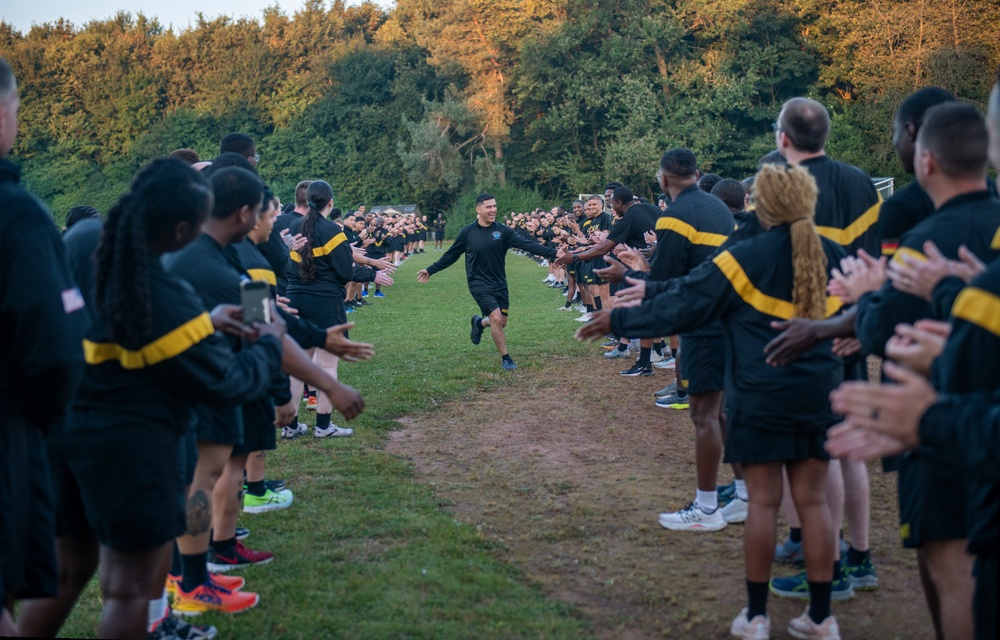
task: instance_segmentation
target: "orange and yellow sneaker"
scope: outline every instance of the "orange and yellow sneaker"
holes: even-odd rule
[[[231,591],[218,586],[210,581],[196,588],[190,592],[186,592],[178,585],[176,592],[176,596],[171,608],[176,615],[187,616],[195,616],[208,611],[220,611],[228,613],[237,613],[253,607],[259,602],[259,596],[255,593],[238,591]]]
[[[316,396],[309,396],[306,405],[307,410],[313,411],[317,410],[318,406],[318,400]]]
[[[209,580],[219,587],[231,591],[238,591],[244,587],[246,583],[245,578],[238,576],[233,576],[218,574],[209,574]],[[166,585],[166,589],[171,597],[176,598],[180,583],[182,578],[168,573]]]

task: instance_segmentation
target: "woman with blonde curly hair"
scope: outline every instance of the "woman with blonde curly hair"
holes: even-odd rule
[[[671,281],[665,292],[645,300],[646,283],[632,280],[633,287],[618,294],[624,301],[611,312],[602,312],[578,332],[579,339],[597,339],[609,333],[643,338],[684,333],[721,318],[726,335],[726,396],[729,409],[725,462],[743,464],[750,502],[745,531],[745,553],[748,605],[734,620],[730,631],[737,637],[752,639],[769,638],[770,626],[766,604],[775,544],[777,515],[782,489],[782,468],[787,469],[793,499],[802,519],[803,542],[811,600],[806,613],[790,622],[788,630],[796,638],[839,638],[838,624],[829,611],[834,566],[831,516],[826,496],[828,456],[824,449],[826,430],[838,421],[830,408],[829,394],[843,378],[843,362],[833,352],[830,340],[817,345],[792,364],[778,368],[767,365],[763,347],[779,333],[771,322],[793,318],[821,319],[839,310],[840,300],[825,296],[830,267],[838,264],[843,250],[819,236],[813,220],[818,190],[816,182],[804,167],[764,166],[757,175],[752,192],[763,233],[725,249],[685,277]]]

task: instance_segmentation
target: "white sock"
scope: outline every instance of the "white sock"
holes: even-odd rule
[[[711,491],[703,491],[699,489],[696,492],[696,502],[702,510],[710,513],[716,510],[718,506],[717,494],[715,490]]]
[[[168,607],[167,592],[165,588],[160,598],[156,599],[151,599],[148,604],[148,631],[152,632],[155,628],[166,616],[168,612]]]
[[[746,481],[739,479],[734,479],[736,496],[743,500],[748,500],[748,495],[746,485]]]

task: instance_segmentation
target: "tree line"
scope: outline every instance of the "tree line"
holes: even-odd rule
[[[78,26],[60,18],[21,32],[0,21],[0,51],[17,73],[22,101],[19,138],[13,156],[23,167],[25,184],[61,217],[72,205],[91,204],[106,211],[142,163],[185,146],[210,160],[226,132],[243,131],[257,139],[262,177],[286,200],[300,178],[326,178],[345,207],[417,201],[426,212],[445,211],[481,189],[497,190],[503,209],[524,209],[543,203],[560,203],[616,179],[651,197],[658,156],[678,145],[695,149],[704,170],[739,178],[752,174],[758,158],[774,147],[771,126],[783,101],[799,94],[817,98],[830,108],[834,121],[828,152],[875,175],[904,179],[891,150],[891,116],[904,95],[923,85],[938,85],[983,108],[1000,54],[1000,13],[995,0],[399,0],[389,11],[369,2],[355,6],[311,0],[292,15],[268,8],[259,20],[199,17],[193,27],[174,31],[149,15],[124,13]]]

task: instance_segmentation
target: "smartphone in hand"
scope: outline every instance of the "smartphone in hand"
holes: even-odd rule
[[[270,286],[267,282],[246,280],[241,283],[241,299],[243,310],[243,317],[245,325],[252,325],[256,323],[271,324]]]

